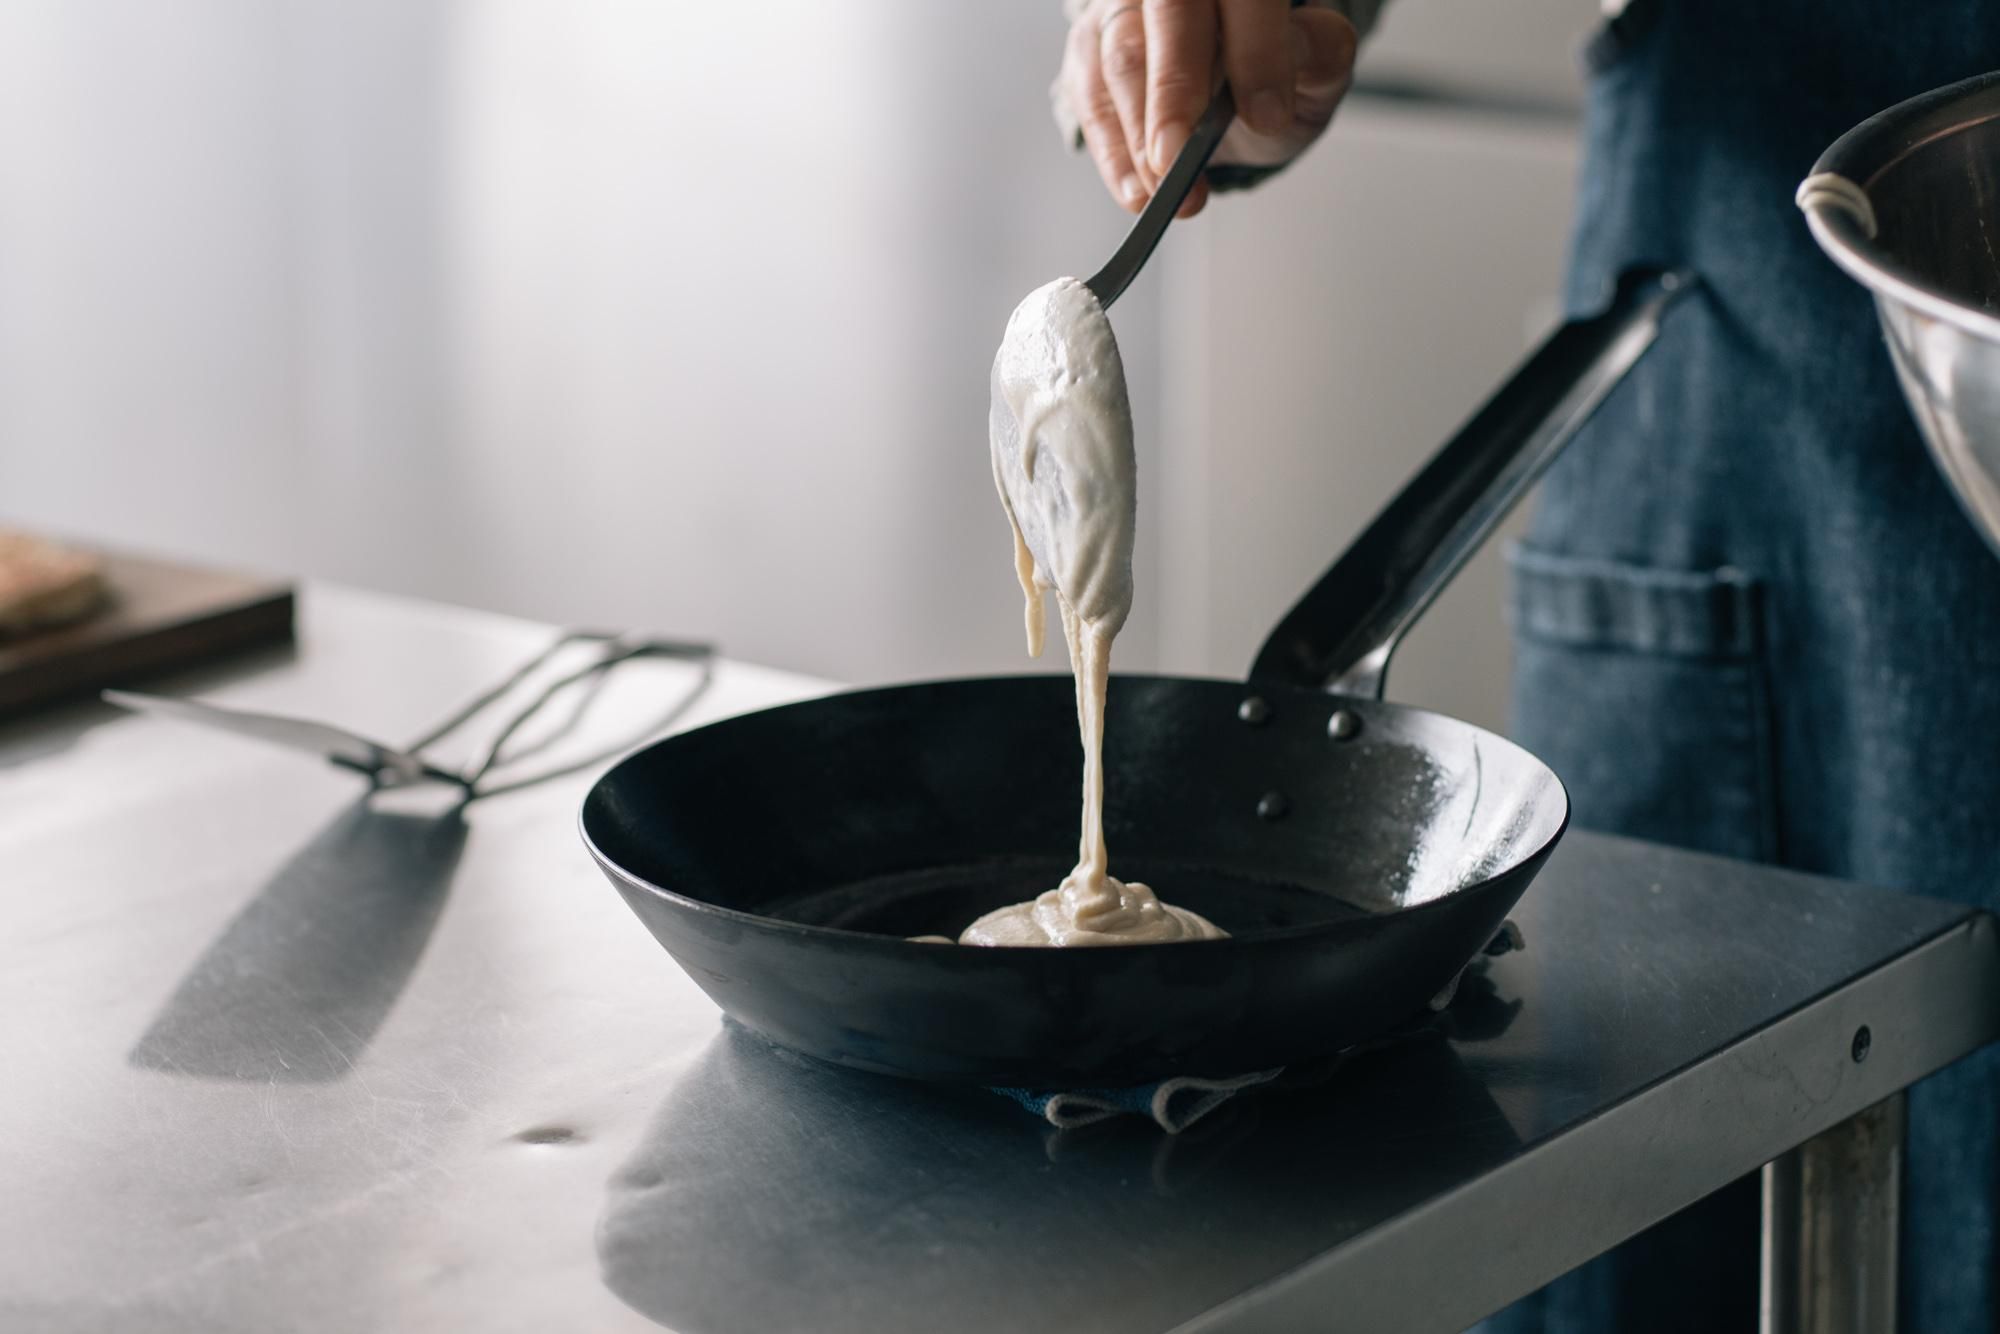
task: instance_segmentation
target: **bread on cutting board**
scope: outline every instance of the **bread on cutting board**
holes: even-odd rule
[[[84,619],[103,607],[108,595],[102,557],[24,533],[0,529],[0,640]]]

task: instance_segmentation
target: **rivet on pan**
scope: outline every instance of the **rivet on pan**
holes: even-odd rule
[[[1361,729],[1361,721],[1358,715],[1346,709],[1335,710],[1329,719],[1327,729],[1329,736],[1336,740],[1347,740],[1358,734]]]
[[[1854,1034],[1850,1046],[1851,1059],[1857,1064],[1864,1062],[1869,1055],[1872,1045],[1872,1035],[1868,1025],[1861,1025]]]
[[[1244,723],[1252,725],[1260,725],[1268,721],[1271,715],[1270,707],[1265,699],[1260,696],[1253,695],[1244,699],[1238,707],[1237,716]]]
[[[1263,795],[1257,803],[1256,812],[1259,818],[1269,821],[1275,821],[1282,818],[1288,813],[1289,807],[1288,799],[1279,791],[1270,791]]]

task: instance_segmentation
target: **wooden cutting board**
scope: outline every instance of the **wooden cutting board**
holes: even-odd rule
[[[0,638],[0,718],[18,715],[57,700],[86,695],[110,685],[128,686],[170,670],[196,665],[253,647],[291,641],[293,633],[294,595],[290,584],[160,560],[104,553],[104,576],[110,591],[110,604],[86,621],[17,638]]]

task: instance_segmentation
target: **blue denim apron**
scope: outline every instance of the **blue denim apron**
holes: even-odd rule
[[[1566,300],[1573,310],[1595,306],[1619,269],[1638,262],[1690,266],[1706,280],[1705,298],[1677,309],[1657,344],[1550,473],[1529,539],[1514,552],[1515,734],[1566,780],[1580,825],[2000,908],[2000,564],[1961,515],[1926,455],[1895,383],[1867,296],[1816,249],[1792,203],[1793,188],[1832,139],[1877,110],[1933,87],[2000,66],[2000,2],[1933,0],[1899,6],[1839,0],[1637,0],[1592,43],[1586,157]],[[1994,1329],[2000,1054],[1990,1049],[1922,1083],[1911,1093],[1902,1260],[1904,1330],[1940,1334]],[[1494,1318],[1495,1331],[1750,1331],[1756,1324],[1757,1192],[1749,1178]]]

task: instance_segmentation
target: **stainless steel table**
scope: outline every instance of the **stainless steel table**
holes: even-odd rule
[[[1518,913],[1528,948],[1495,960],[1456,1014],[1457,1038],[1406,1044],[1353,1062],[1321,1088],[1246,1099],[1177,1140],[1132,1123],[1058,1134],[986,1092],[917,1087],[820,1068],[727,1028],[590,867],[573,829],[583,778],[474,805],[462,824],[418,808],[361,805],[354,777],[230,738],[86,706],[0,734],[0,1082],[0,1326],[10,1330],[675,1330],[1457,1329],[1682,1206],[1843,1122],[1997,1035],[2000,965],[1993,920],[1954,905],[1572,833]],[[544,638],[543,627],[318,587],[305,597],[300,649],[176,684],[244,705],[307,711],[392,738],[416,732]],[[730,663],[692,722],[811,694],[820,682]],[[683,665],[635,666],[604,706],[628,723],[682,684]]]

